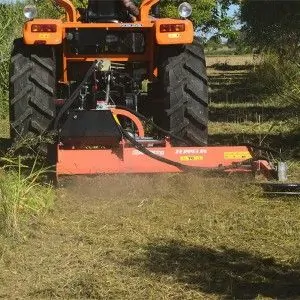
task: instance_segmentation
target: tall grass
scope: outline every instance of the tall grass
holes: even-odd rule
[[[14,158],[2,158],[1,161],[4,165],[0,170],[0,232],[10,235],[14,235],[20,232],[24,221],[29,217],[33,217],[45,212],[52,205],[54,198],[54,192],[52,188],[49,184],[43,184],[40,179],[49,171],[47,168],[43,168],[38,165],[38,159],[34,160],[31,166],[24,164],[22,158],[19,156]]]
[[[51,205],[54,199],[54,192],[50,185],[43,184],[41,180],[48,170],[38,164],[38,158],[25,162],[25,157],[16,155],[16,149],[12,149],[8,152],[6,157],[0,159],[1,166],[0,171],[0,234],[15,235],[21,232],[25,220],[36,216],[46,211]],[[24,22],[23,8],[26,2],[13,4],[4,4],[0,5],[0,118],[6,119],[8,116],[8,89],[9,67],[10,56],[12,45],[14,39],[21,36],[22,26]],[[26,139],[24,146],[28,148],[28,153],[32,154],[31,145]],[[46,8],[45,1],[42,1],[39,5]],[[29,159],[27,154],[26,159]]]
[[[284,61],[275,54],[271,53],[266,53],[262,55],[259,64],[255,68],[255,70],[250,74],[249,81],[256,82],[256,87],[261,93],[265,93],[274,104],[287,105],[300,109],[300,62],[298,63],[288,60]]]

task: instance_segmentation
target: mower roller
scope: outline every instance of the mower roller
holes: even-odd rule
[[[193,24],[188,18],[192,9],[188,3],[184,2],[178,8],[180,19],[159,18],[159,0],[144,0],[138,9],[130,0],[115,0],[111,1],[89,0],[86,8],[76,9],[70,0],[54,0],[55,4],[64,9],[65,14],[63,18],[55,19],[36,19],[37,11],[34,5],[24,7],[24,14],[27,19],[24,25],[22,38],[15,40],[11,58],[10,75],[10,113],[11,135],[14,143],[32,136],[43,141],[43,136],[53,131],[57,135],[54,145],[49,146],[55,154],[56,175],[111,173],[143,173],[176,172],[203,169],[221,169],[227,172],[252,172],[260,169],[265,171],[270,175],[274,170],[265,160],[254,160],[253,148],[246,146],[207,146],[208,100],[208,86],[204,53],[201,43],[194,35]]]

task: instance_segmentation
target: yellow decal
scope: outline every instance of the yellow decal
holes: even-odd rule
[[[113,114],[113,117],[115,121],[118,125],[121,125],[119,120],[117,116],[118,115]]]
[[[225,152],[224,155],[224,159],[229,159],[227,160],[236,159],[248,159],[252,158],[251,154],[247,151],[240,151],[238,152]]]
[[[38,35],[39,39],[48,39],[50,36],[50,34],[46,33],[41,33]]]
[[[197,156],[180,156],[180,161],[196,161],[203,160],[203,156],[199,156],[199,155]]]
[[[168,38],[175,39],[176,38],[180,38],[180,34],[178,33],[169,33],[168,36]]]

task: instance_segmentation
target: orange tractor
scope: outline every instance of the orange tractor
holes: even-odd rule
[[[207,81],[204,56],[201,45],[194,37],[193,24],[184,18],[179,19],[157,18],[150,13],[160,0],[144,0],[135,21],[121,0],[90,0],[86,9],[77,10],[69,0],[55,0],[56,4],[64,8],[66,15],[64,19],[35,19],[36,7],[26,6],[24,12],[29,20],[24,24],[23,39],[15,40],[11,63],[10,87],[11,133],[16,140],[30,133],[40,135],[52,129],[59,110],[67,104],[68,108],[61,116],[56,125],[61,129],[71,111],[79,110],[86,118],[101,106],[123,106],[153,118],[156,123],[176,135],[196,144],[205,145],[207,141]],[[181,15],[188,16],[190,8],[189,4],[183,3],[179,8]],[[86,81],[81,84],[87,72],[96,61]],[[128,126],[130,122],[123,122]]]
[[[178,7],[180,19],[158,18],[159,0],[144,0],[138,9],[130,0],[89,0],[86,8],[76,9],[70,0],[55,0],[56,4],[64,9],[66,16],[62,19],[36,19],[36,7],[32,5],[24,7],[24,15],[28,20],[23,27],[23,38],[15,40],[11,58],[10,79],[10,110],[11,136],[14,141],[22,140],[27,136],[39,137],[46,133],[53,131],[57,133],[57,139],[55,145],[55,162],[57,174],[130,173],[177,172],[192,168],[205,168],[230,167],[234,164],[248,162],[252,155],[249,147],[207,147],[208,97],[207,77],[204,54],[200,43],[194,36],[193,24],[188,19],[192,10],[191,5],[185,2]],[[144,131],[145,123],[150,121],[150,125]],[[248,168],[239,168],[243,171],[252,171]]]

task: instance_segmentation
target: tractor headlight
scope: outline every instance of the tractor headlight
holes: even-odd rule
[[[180,4],[178,8],[179,15],[183,18],[189,18],[187,17],[191,16],[192,12],[192,7],[188,2],[184,2]]]
[[[35,5],[26,5],[23,10],[24,15],[26,19],[30,20],[34,19],[37,15],[37,9]]]

